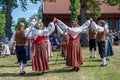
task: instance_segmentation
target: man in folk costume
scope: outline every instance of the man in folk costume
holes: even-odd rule
[[[107,29],[105,27],[106,22],[104,20],[101,20],[98,22],[98,26],[101,26],[102,28],[101,29],[99,29],[100,31],[98,31],[98,33],[97,33],[97,43],[98,43],[98,50],[99,50],[100,57],[102,58],[102,63],[101,66],[106,66],[108,64],[106,63],[105,42],[106,41],[106,33],[107,33]],[[103,28],[103,29],[102,29]]]
[[[33,46],[33,48],[32,55],[33,53],[32,58],[32,70],[39,72],[42,72],[42,75],[45,71],[49,70],[49,67],[46,54],[46,50],[44,41],[44,37],[45,35],[50,33],[54,31],[54,24],[53,26],[54,22],[50,23],[53,25],[51,26],[46,27],[48,28],[42,29],[41,30],[41,25],[38,23],[36,24],[34,29],[32,31],[32,35],[34,39]]]
[[[11,40],[10,41],[11,43],[9,44],[13,43],[12,44],[16,42],[16,52],[19,65],[20,69],[20,75],[24,75],[25,73],[24,69],[26,62],[26,53],[25,46],[29,45],[28,44],[26,36],[26,33],[24,32],[25,24],[21,22],[19,25],[18,31],[17,29],[16,31],[12,36]]]
[[[112,47],[112,43],[110,39],[110,34],[108,28],[109,27],[107,23],[106,22],[105,28],[107,29],[106,42],[106,57],[107,55],[106,60],[110,61],[108,60],[110,60],[109,56],[113,56],[114,54],[113,48]]]
[[[72,21],[72,25],[71,26],[73,27],[69,27],[61,21],[57,19],[55,20],[58,22],[58,26],[62,28],[63,30],[67,30],[69,37],[69,42],[67,47],[67,51],[66,64],[67,66],[71,66],[74,68],[71,70],[79,71],[79,68],[83,63],[82,55],[81,48],[79,40],[79,36],[81,32],[84,32],[84,29],[88,28],[88,27],[90,24],[90,20],[86,21],[81,27],[78,25],[76,21]]]
[[[96,56],[96,31],[92,25],[88,26],[90,27],[89,30],[89,34],[88,32],[89,38],[89,44],[90,54],[90,58],[93,58],[91,57],[95,58]],[[94,47],[94,55],[92,55],[92,50]]]

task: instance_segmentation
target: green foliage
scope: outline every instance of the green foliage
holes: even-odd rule
[[[0,12],[0,36],[3,36],[4,38],[5,34],[5,16],[3,12],[2,11],[1,9]]]
[[[25,29],[27,27],[29,23],[27,22],[25,18],[19,18],[17,21],[16,29],[18,29],[18,26],[20,22],[23,22],[25,25]]]
[[[70,4],[71,2],[69,10],[70,8],[71,11],[71,20],[73,21],[77,21],[78,23],[78,16],[79,14],[78,9],[80,8],[80,4],[79,0],[70,0]]]
[[[86,0],[86,6],[85,4],[86,8],[86,12],[88,12],[87,17],[87,18],[92,17],[94,19],[96,19],[100,17],[101,16],[101,12],[100,3],[98,1],[94,0]]]
[[[120,0],[107,0],[107,2],[106,3],[112,6],[118,6],[118,7],[120,11]]]

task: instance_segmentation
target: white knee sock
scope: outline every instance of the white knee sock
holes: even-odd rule
[[[106,62],[106,57],[105,57],[103,58],[102,59],[102,64],[104,65],[108,64]]]
[[[96,51],[94,51],[94,56],[92,57],[96,57]]]
[[[24,70],[25,64],[21,63],[20,68],[20,72],[21,74]]]
[[[90,57],[92,57],[92,51],[90,51]]]

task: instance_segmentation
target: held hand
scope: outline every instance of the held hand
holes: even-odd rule
[[[55,16],[53,20],[54,22],[58,22],[56,21],[58,20]]]
[[[35,21],[37,21],[37,16],[34,16]]]
[[[57,27],[57,22],[56,23],[55,21],[54,26]]]
[[[90,21],[91,24],[93,21],[93,19],[92,18],[89,19]]]

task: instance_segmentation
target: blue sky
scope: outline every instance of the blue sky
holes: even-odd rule
[[[17,19],[22,18],[26,18],[26,20],[29,20],[29,16],[30,18],[33,14],[37,13],[39,6],[40,8],[41,2],[36,3],[38,4],[33,4],[28,1],[27,4],[26,8],[27,6],[27,11],[23,12],[25,11],[22,11],[21,6],[19,5],[20,6],[12,11],[12,16],[14,21],[17,22]],[[17,3],[19,4],[21,3]]]

